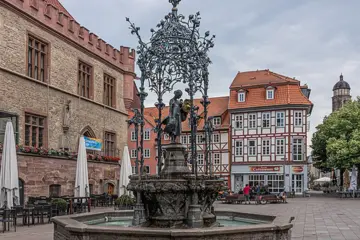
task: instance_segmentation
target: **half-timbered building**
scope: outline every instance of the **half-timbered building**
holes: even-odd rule
[[[213,174],[223,178],[226,185],[230,187],[230,177],[229,144],[229,136],[230,116],[227,108],[229,100],[229,97],[214,97],[209,99],[211,103],[208,108],[208,116],[212,118],[214,130],[211,137],[210,152],[209,159],[212,164],[211,170]],[[198,113],[200,116],[197,127],[196,141],[197,151],[197,157],[198,173],[200,174],[204,173],[206,169],[205,152],[205,137],[204,128],[203,109],[201,103],[200,104],[201,99],[195,99],[194,104],[199,107]],[[180,142],[187,147],[187,148],[190,153],[190,137],[191,133],[189,123],[189,121],[184,121],[182,125],[183,134],[180,137]]]
[[[229,100],[229,97],[215,97],[209,99],[211,103],[208,112],[208,116],[213,118],[214,131],[211,137],[212,141],[210,148],[212,154],[209,156],[212,163],[212,169],[213,174],[217,175],[224,179],[226,184],[230,184],[230,159],[228,143],[229,137],[230,116],[227,109]],[[196,136],[197,148],[198,173],[201,174],[205,172],[205,141],[203,112],[203,108],[201,104],[201,99],[195,99],[194,104],[199,107],[198,113],[200,117],[197,127],[198,131]],[[145,165],[149,166],[151,175],[158,172],[156,167],[157,161],[156,133],[152,131],[149,135],[149,139],[143,142],[150,151],[149,157],[145,161]],[[145,108],[145,115],[146,121],[145,128],[147,132],[155,127],[155,121],[158,117],[158,109],[154,107]],[[186,148],[190,153],[190,130],[189,121],[187,120],[182,123],[182,134],[179,140]],[[165,144],[171,143],[169,138],[165,133],[162,137],[162,143]],[[169,112],[169,108],[167,105],[162,111],[162,115],[167,116]],[[133,155],[133,159],[135,159],[135,153]],[[130,143],[129,145],[133,146],[134,144]],[[191,168],[190,163],[188,168]]]
[[[267,185],[270,192],[278,193],[284,189],[298,193],[302,193],[307,185],[307,163],[306,159],[308,123],[308,117],[312,109],[312,104],[309,99],[310,91],[306,86],[301,86],[300,81],[266,70],[253,71],[238,73],[230,86],[229,112],[231,116],[231,159],[232,163],[231,176],[231,189],[236,192],[247,184],[251,186],[260,185]]]

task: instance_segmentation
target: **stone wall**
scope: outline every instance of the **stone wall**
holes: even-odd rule
[[[105,216],[109,219],[116,219],[116,217],[124,217],[132,216],[132,211],[117,211],[113,212],[109,211],[104,213],[88,213],[80,215],[70,215],[57,217],[53,218],[54,228],[54,240],[69,240],[73,239],[94,240],[100,239],[105,240],[138,240],[145,239],[150,240],[154,239],[159,240],[194,240],[198,239],[207,240],[291,240],[291,228],[294,226],[287,221],[283,221],[276,223],[272,222],[261,224],[247,225],[227,227],[200,228],[186,229],[167,228],[125,227],[119,226],[115,227],[111,226],[105,226],[87,225],[86,221],[102,220]],[[235,214],[242,214],[229,211],[227,215]]]
[[[24,181],[24,189],[25,201],[30,196],[49,196],[49,186],[52,184],[61,184],[61,195],[74,195],[74,190],[76,171],[76,160],[57,157],[43,157],[35,155],[23,154],[18,154],[18,164],[19,178]],[[103,194],[105,184],[109,182],[115,185],[115,194],[118,194],[118,182],[120,174],[120,165],[116,162],[106,162],[88,161],[89,184],[93,184],[93,194]]]
[[[24,113],[29,112],[47,117],[47,131],[45,147],[57,149],[63,145],[63,129],[62,129],[64,106],[68,100],[71,100],[70,109],[71,113],[69,130],[65,145],[76,151],[79,136],[82,130],[88,126],[92,129],[96,137],[102,139],[105,131],[111,131],[116,133],[117,148],[122,149],[127,140],[127,127],[126,123],[127,115],[124,103],[124,80],[131,73],[122,71],[117,67],[103,61],[73,44],[69,44],[67,39],[35,21],[26,17],[24,13],[16,13],[1,3],[0,8],[0,61],[0,112],[3,111],[19,115],[19,144],[24,144]],[[49,65],[49,75],[44,83],[26,76],[27,62],[26,54],[27,50],[27,37],[29,33],[48,43],[50,60]],[[78,60],[84,61],[93,67],[93,76],[94,90],[91,99],[87,99],[77,96]],[[116,78],[116,105],[109,107],[103,105],[103,80],[104,72]],[[128,85],[133,92],[133,86]]]

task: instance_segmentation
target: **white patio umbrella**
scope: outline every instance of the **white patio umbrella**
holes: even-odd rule
[[[19,190],[18,169],[16,149],[14,131],[13,126],[11,121],[8,121],[6,125],[5,135],[3,149],[1,164],[0,181],[0,208],[6,205],[7,209],[19,204]]]
[[[357,190],[357,179],[356,168],[357,167],[353,166],[351,174],[351,177],[349,190],[353,190],[353,191]]]
[[[76,176],[74,193],[74,197],[88,197],[89,195],[89,183],[88,174],[87,157],[85,143],[84,137],[82,136],[81,135],[79,142],[78,154],[77,159],[77,165]]]
[[[124,194],[128,194],[128,192],[126,188],[129,183],[129,177],[132,173],[132,169],[131,165],[129,152],[127,144],[124,148],[123,155],[122,159],[120,172],[119,189],[119,196],[123,195]]]
[[[332,180],[328,177],[324,177],[314,180],[314,182],[329,182]]]

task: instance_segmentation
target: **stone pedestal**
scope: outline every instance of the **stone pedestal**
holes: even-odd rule
[[[162,147],[165,153],[164,159],[165,159],[164,167],[161,171],[160,175],[164,178],[175,178],[182,175],[190,174],[191,172],[189,168],[187,166],[186,161],[184,155],[186,151],[186,147],[181,144],[177,143],[172,143],[174,144],[169,144]]]

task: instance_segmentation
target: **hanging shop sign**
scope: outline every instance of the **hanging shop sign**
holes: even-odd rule
[[[85,145],[86,149],[91,150],[97,151],[101,151],[102,147],[102,140],[100,139],[86,137],[84,136],[85,141]]]
[[[292,166],[292,169],[293,173],[302,173],[304,169],[304,167],[302,166]]]

